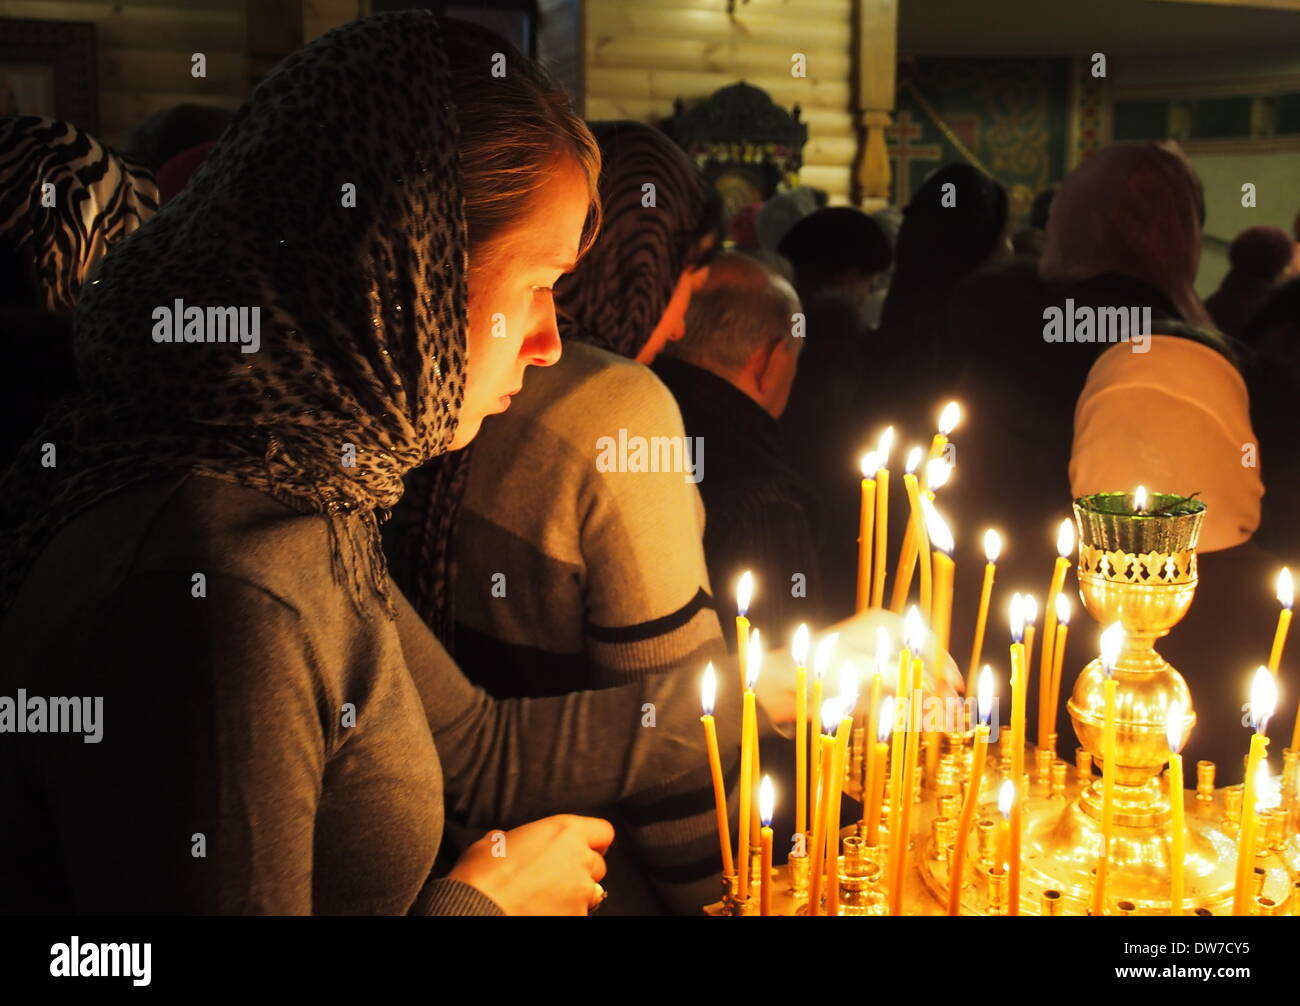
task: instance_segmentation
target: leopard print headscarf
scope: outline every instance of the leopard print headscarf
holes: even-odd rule
[[[440,29],[428,11],[378,14],[332,31],[286,59],[258,86],[188,187],[103,261],[83,293],[75,320],[78,370],[85,393],[40,429],[0,484],[0,526],[14,536],[1,557],[0,612],[7,607],[36,557],[56,532],[77,514],[127,485],[186,471],[233,481],[330,520],[335,575],[364,612],[377,593],[392,615],[376,515],[400,498],[403,473],[449,448],[464,393],[467,325],[466,250],[456,126]],[[156,343],[152,312],[180,298],[189,306],[261,306],[261,351],[243,354],[239,343]],[[57,446],[57,468],[41,467],[41,444]]]
[[[41,309],[60,314],[72,312],[89,271],[115,243],[137,229],[158,210],[159,191],[151,173],[143,166],[104,147],[95,138],[67,122],[35,116],[0,117],[0,243],[12,251]]]

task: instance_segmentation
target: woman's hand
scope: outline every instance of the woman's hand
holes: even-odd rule
[[[495,902],[508,915],[556,916],[561,915],[586,915],[598,900],[598,881],[604,877],[606,869],[603,854],[615,838],[612,825],[603,819],[557,814],[508,831],[491,832],[468,848],[448,875],[474,887]]]

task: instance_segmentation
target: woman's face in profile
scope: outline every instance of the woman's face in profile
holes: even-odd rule
[[[451,450],[463,448],[471,442],[486,415],[503,412],[509,407],[511,396],[520,390],[528,365],[549,366],[557,362],[562,352],[551,289],[558,279],[574,268],[589,206],[589,187],[584,173],[576,163],[566,158],[534,197],[529,211],[513,226],[483,246],[471,259],[468,281],[468,356],[465,397]]]

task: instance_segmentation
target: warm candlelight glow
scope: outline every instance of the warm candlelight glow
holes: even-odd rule
[[[1065,594],[1057,593],[1055,601],[1055,607],[1057,620],[1060,625],[1068,625],[1070,620],[1071,612],[1071,606],[1068,598]]]
[[[1022,597],[1022,605],[1023,619],[1026,626],[1032,626],[1036,624],[1038,613],[1038,603],[1034,595],[1027,594]]]
[[[1001,538],[997,531],[989,529],[985,531],[984,540],[984,547],[986,556],[986,560],[990,563],[996,563],[1000,555],[1002,543]]]
[[[942,458],[937,458],[928,462],[926,466],[925,477],[926,488],[931,492],[940,488],[948,482],[954,465]]]
[[[1062,521],[1058,531],[1057,542],[1058,555],[1064,558],[1069,557],[1074,550],[1075,540],[1075,532],[1074,525],[1071,519],[1067,518]]]
[[[924,624],[917,606],[913,605],[908,610],[904,623],[904,644],[913,655],[919,654],[922,650],[924,639]]]
[[[887,427],[881,436],[877,444],[876,453],[878,460],[878,467],[883,468],[888,466],[890,456],[895,435],[894,427],[892,425]]]
[[[1101,633],[1100,655],[1103,669],[1108,677],[1112,674],[1123,646],[1125,636],[1122,623],[1116,621]]]
[[[1255,805],[1257,812],[1270,811],[1278,807],[1281,803],[1280,778],[1275,781],[1271,775],[1267,761],[1261,761],[1257,769],[1255,779],[1256,796]]]
[[[754,578],[751,571],[746,571],[740,576],[736,592],[738,615],[746,616],[752,599]]]
[[[766,828],[771,826],[774,808],[774,788],[770,776],[764,775],[760,784],[759,799],[759,813],[762,826]]]
[[[1139,485],[1134,494],[1134,509],[1136,513],[1141,514],[1145,512],[1147,503],[1148,494],[1144,486]]]
[[[1017,592],[1012,597],[1010,608],[1010,621],[1012,640],[1018,644],[1023,641],[1025,621],[1024,602],[1021,593]]]
[[[999,787],[997,801],[998,811],[1005,820],[1009,820],[1015,798],[1015,786],[1011,779],[1005,779]]]
[[[851,660],[845,660],[841,667],[840,676],[840,697],[844,704],[844,708],[840,711],[841,718],[848,715],[856,703],[858,696],[858,683],[859,677],[856,665]]]
[[[955,400],[947,404],[940,413],[938,424],[938,432],[946,437],[953,431],[960,421],[961,417],[961,410],[959,405]]]
[[[800,624],[794,635],[792,645],[792,655],[797,665],[805,667],[810,644],[810,633],[807,624]]]
[[[838,633],[833,633],[819,640],[814,655],[814,663],[813,668],[815,679],[819,681],[823,680],[828,669],[838,640]]]
[[[823,702],[820,712],[821,716],[822,731],[828,735],[833,735],[838,724],[843,715],[843,710],[846,704],[846,699],[842,696],[828,699]]]
[[[980,724],[989,725],[991,720],[994,689],[994,677],[990,666],[986,664],[982,669],[979,678],[977,688],[977,707]]]
[[[1166,732],[1167,742],[1171,753],[1178,754],[1181,750],[1185,740],[1184,733],[1184,721],[1185,711],[1182,701],[1174,700],[1169,705],[1167,713]]]
[[[906,456],[905,465],[905,472],[909,474],[914,474],[918,466],[923,455],[923,451],[921,447],[917,446],[912,448]]]
[[[1277,599],[1285,609],[1291,610],[1293,606],[1294,592],[1292,575],[1287,567],[1283,567],[1277,578],[1276,595]]]
[[[761,643],[759,630],[754,629],[750,636],[746,672],[746,687],[752,691],[758,678],[763,653]]]
[[[885,677],[892,662],[892,657],[895,651],[892,639],[887,629],[883,627],[878,627],[876,633],[876,650],[874,660],[877,673]]]
[[[1274,676],[1262,664],[1255,673],[1250,694],[1250,719],[1255,733],[1266,734],[1268,721],[1275,711],[1277,692]]]
[[[716,675],[711,661],[707,666],[703,676],[702,689],[702,707],[703,715],[707,716],[712,715],[715,704],[716,690]]]
[[[953,537],[948,524],[927,497],[921,497],[921,504],[932,546],[951,556],[955,546]]]
[[[882,700],[880,716],[877,726],[877,738],[880,743],[887,743],[890,739],[894,725],[896,703],[893,696],[889,696]]]

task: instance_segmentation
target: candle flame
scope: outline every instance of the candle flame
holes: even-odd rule
[[[1283,567],[1278,576],[1277,581],[1276,595],[1278,600],[1285,609],[1291,610],[1294,602],[1294,591],[1292,575],[1287,567]]]
[[[1061,625],[1068,626],[1071,614],[1071,605],[1067,596],[1063,593],[1058,593],[1055,598],[1055,605],[1057,621]]]
[[[797,666],[805,666],[810,646],[810,633],[806,623],[800,623],[794,635],[792,645],[792,655]]]
[[[1275,711],[1277,695],[1277,690],[1273,675],[1266,666],[1261,665],[1256,670],[1252,684],[1250,699],[1250,714],[1252,725],[1256,733],[1263,734],[1267,732],[1267,723]]]
[[[770,827],[773,816],[775,798],[773,785],[770,776],[764,775],[760,784],[759,795],[759,814],[761,823],[764,828]]]
[[[1002,782],[998,792],[997,805],[1000,813],[1004,820],[1009,820],[1016,795],[1015,786],[1009,778]]]
[[[1026,625],[1031,626],[1035,625],[1038,614],[1038,603],[1034,595],[1026,594],[1022,599],[1024,620]]]
[[[870,451],[862,455],[860,462],[860,468],[864,479],[869,479],[873,477],[879,468],[877,451]]]
[[[736,592],[738,614],[743,617],[747,614],[752,599],[754,584],[754,578],[752,572],[747,570],[740,576]]]
[[[880,468],[887,468],[895,436],[895,431],[893,425],[887,427],[881,436],[877,444],[876,452],[878,456],[878,463]]]
[[[1169,705],[1167,713],[1166,732],[1167,742],[1171,753],[1176,754],[1180,752],[1184,742],[1184,720],[1185,712],[1183,702],[1174,699]]]
[[[906,456],[905,465],[905,471],[909,474],[914,474],[920,462],[922,455],[922,450],[919,446],[912,448]]]
[[[716,674],[711,661],[707,666],[703,676],[702,687],[701,685],[703,716],[712,715],[715,706],[716,690]]]
[[[938,421],[938,432],[946,437],[952,432],[961,420],[961,410],[959,404],[955,401],[948,402],[941,412]]]
[[[877,728],[878,741],[883,743],[888,741],[892,733],[895,716],[895,697],[887,696],[881,703]]]
[[[1058,555],[1063,558],[1068,558],[1074,549],[1075,541],[1075,532],[1074,525],[1071,519],[1067,518],[1062,521],[1058,531],[1057,542]]]
[[[984,540],[984,544],[986,559],[990,563],[996,563],[1000,555],[1002,544],[1001,537],[997,531],[993,529],[989,529],[985,531]]]
[[[1270,811],[1279,806],[1281,802],[1280,788],[1277,784],[1281,779],[1273,780],[1266,760],[1261,759],[1256,772],[1255,786],[1256,798],[1256,811]]]
[[[763,655],[759,629],[755,629],[750,633],[746,670],[747,688],[753,689],[758,678]]]
[[[1014,643],[1023,643],[1025,621],[1024,600],[1020,592],[1015,592],[1011,600],[1010,609],[1010,622],[1012,639]]]
[[[914,655],[920,654],[924,644],[924,625],[917,605],[913,605],[908,610],[904,623],[904,638],[907,649]]]
[[[1139,485],[1134,494],[1134,513],[1141,514],[1145,512],[1147,504],[1148,493],[1144,486]]]
[[[842,717],[842,710],[845,700],[841,697],[834,697],[823,701],[821,713],[821,720],[823,732],[829,735],[833,735]]]
[[[1125,641],[1125,635],[1122,623],[1116,622],[1105,629],[1101,635],[1100,651],[1102,667],[1108,678],[1112,675]]]
[[[977,689],[977,705],[979,720],[983,724],[988,726],[991,720],[994,691],[994,677],[990,666],[985,663],[979,675]]]
[[[839,633],[835,632],[820,639],[814,653],[814,674],[817,680],[823,679],[828,668],[837,643]]]
[[[927,488],[932,492],[942,487],[949,481],[954,466],[944,458],[936,458],[927,462],[925,475]]]
[[[932,545],[951,557],[954,549],[954,540],[950,529],[947,523],[927,497],[923,495],[920,499],[927,530]]]

